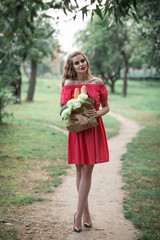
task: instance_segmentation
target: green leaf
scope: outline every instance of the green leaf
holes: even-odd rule
[[[42,14],[42,17],[46,18],[50,18],[55,19],[51,16],[46,14]]]
[[[66,10],[66,8],[63,8],[63,12],[66,13],[64,14],[68,16]]]
[[[135,9],[136,11],[137,9],[137,1],[135,0],[133,0],[133,5]]]
[[[84,17],[86,14],[86,17],[88,12],[87,7],[90,5],[87,5],[85,6],[78,11],[82,11],[82,17],[84,21]]]
[[[79,6],[77,2],[77,0],[74,0],[75,4],[76,2],[76,7],[80,7]]]
[[[26,22],[27,27],[32,31],[30,32],[34,33],[35,29],[34,23],[29,22],[31,21],[26,21]]]
[[[100,7],[101,5],[102,7],[102,0],[97,0]]]
[[[41,0],[35,0],[36,3],[43,5],[43,1]]]
[[[72,18],[75,20],[76,19],[76,15]]]
[[[102,12],[100,8],[99,9],[99,5],[96,5],[96,9],[94,10],[96,13],[101,19],[102,20],[105,18],[102,16]]]
[[[104,11],[104,15],[106,15],[110,7],[109,6],[107,2],[105,5]],[[110,15],[110,14],[109,13],[109,15]]]
[[[66,108],[67,110],[67,105],[65,104],[62,108],[61,106],[60,113],[60,117],[62,113]]]
[[[136,22],[139,23],[139,19],[138,21],[136,14],[133,12],[132,11],[132,15]]]
[[[91,17],[91,22],[92,24],[94,13],[92,10]]]
[[[46,39],[50,37],[55,31],[55,29],[53,29],[46,37]]]

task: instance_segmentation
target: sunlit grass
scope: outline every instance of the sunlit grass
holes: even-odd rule
[[[160,181],[160,129],[160,108],[159,110],[160,103],[159,92],[160,86],[160,82],[156,81],[149,81],[145,82],[141,81],[128,81],[128,96],[125,98],[120,97],[122,89],[122,81],[118,81],[116,84],[116,93],[108,96],[110,96],[110,104],[112,110],[125,116],[136,120],[145,127],[132,142],[128,144],[127,153],[122,156],[123,163],[122,170],[124,185],[123,187],[126,191],[126,197],[124,198],[123,205],[124,213],[126,218],[131,220],[135,226],[141,230],[141,232],[137,238],[143,240],[160,240],[160,230],[160,191],[159,187]]]
[[[123,174],[123,179],[126,184],[124,185],[124,189],[126,189],[128,194],[124,200],[124,207],[125,217],[132,220],[135,226],[143,231],[140,235],[139,239],[150,239],[148,240],[156,239],[158,240],[160,235],[160,196],[160,191],[159,187],[160,181],[160,146],[159,142],[160,136],[160,122],[156,129],[154,125],[142,130],[139,134],[138,137],[128,144],[128,153],[124,154],[122,160],[124,161],[122,170]]]
[[[13,124],[8,124],[0,126],[1,134],[3,141],[1,141],[1,158],[16,159],[18,168],[18,161],[21,161],[23,159],[28,159],[28,158],[32,159],[36,158],[41,159],[54,159],[58,157],[65,159],[66,157],[66,144],[67,136],[63,135],[55,130],[37,123],[17,121],[14,120]]]
[[[6,119],[4,124],[0,126],[1,135],[0,150],[1,165],[0,166],[0,174],[1,182],[0,191],[1,198],[0,203],[1,205],[13,203],[13,202],[17,197],[16,193],[22,188],[23,176],[30,171],[46,171],[48,178],[34,181],[34,191],[30,194],[38,194],[48,192],[54,192],[54,187],[58,187],[61,182],[60,176],[66,174],[66,168],[71,167],[67,165],[67,136],[49,127],[43,125],[42,123],[46,123],[53,124],[65,129],[65,123],[62,122],[59,115],[60,108],[59,104],[60,96],[60,78],[55,80],[53,79],[37,79],[37,82],[34,99],[33,103],[28,103],[25,101],[27,93],[28,80],[24,77],[22,87],[22,104],[15,104],[8,106],[7,111],[13,113],[14,117],[11,119]],[[104,123],[107,130],[107,134],[108,138],[117,134],[119,125],[118,121],[113,118],[104,116]],[[27,194],[28,184],[23,186]],[[48,161],[47,165],[43,165],[43,161]],[[22,174],[22,178],[18,177]]]
[[[3,205],[12,202],[14,198],[17,198],[15,192],[22,188],[23,178],[27,173],[29,171],[41,171],[41,166],[43,166],[43,161],[46,160],[51,164],[55,165],[58,160],[59,164],[57,170],[57,174],[54,179],[50,177],[43,186],[39,187],[38,180],[35,184],[35,191],[38,189],[42,191],[48,186],[48,184],[54,185],[53,180],[55,180],[58,176],[62,174],[63,169],[67,169],[65,163],[67,160],[67,136],[64,135],[48,127],[39,124],[14,121],[14,124],[7,124],[0,126],[1,133],[0,152],[0,177],[1,181],[0,188],[0,193],[1,197],[0,204]],[[23,188],[27,189],[27,183]]]
[[[8,230],[7,228],[7,230],[0,226],[0,239],[5,240],[18,240],[18,235],[17,230],[13,227]]]
[[[44,122],[52,124],[54,124],[63,128],[65,128],[65,126],[61,120],[59,115],[60,109],[60,104],[59,106],[60,98],[60,88],[54,82],[54,80],[48,79],[44,79],[38,78],[37,81],[34,98],[34,101],[30,103],[31,102],[27,103],[26,100],[28,83],[26,78],[23,79],[22,90],[22,100],[21,104],[17,104],[11,105],[7,108],[8,112],[12,112],[14,116],[14,119],[18,120],[35,121]]]
[[[115,136],[117,135],[119,131],[120,125],[119,121],[109,115],[105,115],[101,118],[103,119],[104,126],[106,130],[106,134],[108,139],[111,137]]]
[[[111,110],[116,112],[122,114],[127,117],[132,118],[141,122],[145,123],[149,123],[155,118],[160,115],[159,107],[160,105],[159,88],[160,90],[160,81],[138,81],[134,80],[128,81],[127,96],[128,97],[121,97],[122,93],[122,84],[123,84],[122,80],[118,80],[115,85],[116,93],[114,94],[110,94],[110,89],[108,85],[109,95],[109,100],[111,108]]]
[[[22,196],[18,195],[11,201],[11,203],[19,205],[25,205],[33,203],[35,201],[45,201],[46,199],[42,197],[37,197],[33,195],[26,195]]]
[[[22,88],[22,104],[18,105],[12,105],[8,107],[8,112],[12,112],[14,116],[14,119],[22,121],[22,120],[31,121],[37,121],[56,125],[64,129],[66,129],[65,124],[66,123],[61,120],[59,113],[60,113],[60,104],[59,106],[60,98],[60,91],[61,77],[57,77],[57,79],[44,79],[38,78],[34,97],[34,102],[32,103],[28,103],[24,100],[26,100],[28,81],[24,76]],[[108,135],[107,133],[108,138],[117,134],[118,132],[118,128],[119,122],[115,119],[110,116],[107,115],[103,117],[104,123],[106,128],[108,128]],[[11,122],[14,120],[10,119],[12,120],[7,120]]]
[[[27,93],[27,80],[23,78],[22,95],[22,104],[10,105],[7,109],[8,112],[13,112],[14,118],[5,120],[6,123],[0,127],[1,138],[0,145],[0,195],[1,215],[7,214],[10,204],[15,201],[18,205],[27,204],[46,194],[53,193],[55,189],[62,181],[61,175],[65,175],[68,167],[67,162],[67,136],[41,124],[46,123],[53,124],[65,129],[65,125],[61,120],[59,116],[59,109],[60,89],[58,85],[60,82],[60,77],[59,80],[49,79],[38,79],[33,103],[26,103],[25,100]],[[159,91],[160,83],[151,81],[146,82],[132,81],[128,81],[128,96],[125,98],[121,97],[122,85],[122,81],[116,82],[116,94],[110,94],[110,90],[108,86],[109,94],[109,103],[111,111],[119,113],[136,120],[147,127],[141,131],[136,139],[128,145],[128,152],[122,157],[123,161],[123,178],[125,182],[124,189],[127,190],[124,205],[125,216],[133,221],[136,227],[140,228],[144,232],[138,239],[157,240],[159,220],[159,191],[158,187],[159,175],[159,144],[157,139],[160,139],[159,132],[159,104],[160,106]],[[104,115],[103,119],[108,138],[117,134],[119,129],[119,122],[108,115]],[[45,171],[45,179],[41,179],[33,180],[29,183],[24,184],[23,180],[28,173],[38,171],[41,173]],[[28,186],[31,182],[34,186],[32,192],[28,192]],[[16,232],[13,228],[13,237],[9,238],[6,234],[6,239],[16,239]],[[23,193],[18,195],[17,192],[21,192],[23,188]],[[27,194],[26,202],[24,199]]]

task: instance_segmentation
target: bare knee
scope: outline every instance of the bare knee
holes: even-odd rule
[[[76,172],[77,178],[81,179],[79,178],[81,178],[81,173],[82,165],[76,165]]]
[[[93,169],[94,165],[83,165],[82,169],[81,170],[81,174],[85,177],[90,177],[92,174]]]

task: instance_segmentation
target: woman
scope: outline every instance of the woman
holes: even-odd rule
[[[90,72],[90,66],[87,57],[80,51],[76,51],[69,55],[65,63],[63,75],[61,96],[60,103],[62,107],[67,101],[74,97],[74,92],[75,88],[81,89],[82,85],[86,85],[88,97],[94,100],[94,108],[87,111],[88,117],[95,117],[99,124],[99,125],[77,133],[69,133],[68,142],[68,164],[75,164],[76,168],[76,180],[78,195],[78,199],[77,210],[74,216],[74,226],[73,228],[75,232],[80,232],[82,229],[82,225],[81,220],[83,215],[83,220],[84,226],[89,228],[92,226],[92,222],[89,209],[88,200],[88,196],[91,185],[91,180],[93,168],[95,164],[107,162],[109,161],[109,155],[107,141],[104,127],[101,116],[109,112],[109,107],[107,99],[108,95],[107,90],[101,79],[93,77]],[[78,119],[81,125],[85,127],[88,123],[88,118],[80,114],[72,114],[71,117],[73,119]],[[99,109],[101,103],[102,108]]]

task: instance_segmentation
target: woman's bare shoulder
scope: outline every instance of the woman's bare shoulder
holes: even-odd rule
[[[102,79],[95,77],[94,76],[93,82],[94,80],[94,84],[104,84],[104,81],[103,83]]]
[[[73,85],[73,81],[69,79],[66,79],[64,83],[64,86],[68,86]]]

